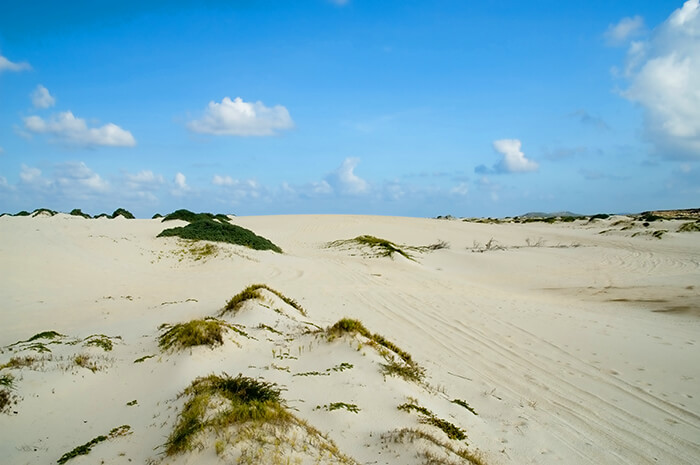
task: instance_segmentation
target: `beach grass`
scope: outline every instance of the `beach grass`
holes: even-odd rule
[[[278,291],[265,284],[254,284],[247,287],[229,300],[224,308],[220,311],[220,316],[230,312],[237,313],[245,302],[251,300],[262,300],[263,296],[260,292],[260,290],[265,290],[272,293],[281,299],[281,300],[295,309],[303,316],[307,316],[305,309],[297,302]]]

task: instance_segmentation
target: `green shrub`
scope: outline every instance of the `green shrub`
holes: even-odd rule
[[[87,219],[91,218],[90,215],[82,212],[81,209],[73,209],[72,211],[71,209],[70,215],[75,216],[80,216]]]
[[[23,211],[25,210],[18,212],[12,216],[22,217],[23,216],[28,216],[31,214],[27,211]]]
[[[600,213],[598,214],[597,214],[590,216],[589,221],[591,220],[600,219],[607,219],[612,215]]]
[[[153,215],[152,218],[153,219],[163,218],[163,215],[159,214],[161,213],[157,213]]]
[[[259,291],[260,289],[264,289],[274,294],[287,304],[299,311],[302,315],[307,316],[306,312],[302,306],[294,300],[286,296],[280,292],[264,284],[252,284],[238,294],[231,298],[224,308],[220,313],[220,317],[226,313],[231,312],[235,314],[241,307],[243,303],[249,300],[258,300],[262,299],[262,295]]]
[[[47,213],[49,216],[53,216],[57,214],[57,212],[49,209],[44,208],[41,208],[34,210],[30,216],[35,217],[43,213]]]
[[[171,237],[173,236],[193,240],[207,240],[215,242],[222,242],[245,246],[257,250],[271,250],[279,253],[283,252],[279,247],[267,239],[257,235],[249,230],[239,226],[227,223],[223,223],[209,219],[192,222],[184,227],[179,227],[167,229],[161,232],[157,237]]]
[[[189,223],[193,223],[198,221],[207,220],[217,220],[228,223],[229,219],[226,215],[222,214],[214,214],[205,212],[201,213],[195,213],[185,209],[181,209],[173,212],[165,216],[162,220],[162,222],[173,220],[180,220],[185,221]]]
[[[112,218],[116,218],[117,216],[121,216],[127,219],[135,219],[135,218],[132,213],[122,208],[117,208],[119,209],[115,210],[111,216]]]

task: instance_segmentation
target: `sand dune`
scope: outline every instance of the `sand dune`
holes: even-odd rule
[[[212,249],[175,238],[155,238],[165,227],[159,220],[85,219],[61,214],[51,217],[0,217],[0,253],[2,309],[0,369],[10,401],[0,419],[0,455],[7,464],[55,463],[82,444],[90,453],[65,458],[66,463],[349,463],[376,464],[469,463],[469,456],[488,464],[697,464],[700,454],[700,232],[677,232],[683,221],[668,220],[644,226],[624,217],[567,223],[481,224],[452,220],[354,216],[235,217],[231,221],[274,241],[284,254],[221,243]],[[231,380],[239,376],[275,385],[283,412],[263,422],[233,422],[223,416],[241,400],[212,391],[189,449],[167,454],[191,391],[209,375]],[[161,336],[176,324],[214,317],[224,328],[221,344],[180,349],[159,347]],[[357,243],[328,244],[366,234],[411,247],[408,255],[381,256]],[[263,283],[299,304],[303,312],[266,288],[235,311],[222,312],[229,300],[253,283]],[[369,333],[334,334],[325,330],[343,318],[360,320]],[[396,374],[413,366],[422,375],[411,379]],[[419,249],[443,240],[450,248]]]

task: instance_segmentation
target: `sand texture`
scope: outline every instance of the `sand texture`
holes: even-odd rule
[[[7,403],[0,417],[0,462],[7,464],[232,464],[237,463],[458,464],[662,464],[691,465],[700,463],[700,232],[677,232],[683,220],[662,220],[645,226],[626,217],[565,223],[487,224],[450,220],[360,216],[297,216],[233,217],[231,221],[275,242],[285,253],[156,237],[164,228],[186,224],[182,221],[86,219],[61,214],[51,217],[0,217],[0,374]],[[270,384],[280,398],[255,410],[232,413],[237,401],[216,390],[195,400],[196,389],[238,378]],[[195,320],[222,327],[222,339],[211,346],[158,346],[166,331]],[[172,438],[185,410],[197,407],[202,415],[185,447],[178,450]],[[404,251],[391,254],[346,240],[365,235],[388,239]],[[266,284],[236,308],[224,311],[228,301],[252,284]],[[363,331],[335,332],[326,330],[344,317],[362,322]]]

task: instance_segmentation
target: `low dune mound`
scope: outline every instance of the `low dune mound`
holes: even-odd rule
[[[278,253],[282,253],[281,249],[269,240],[243,227],[211,219],[201,219],[193,222],[183,227],[177,227],[164,230],[156,237],[177,237],[190,240],[203,240],[215,242],[221,242],[244,246],[256,250],[271,250]]]

